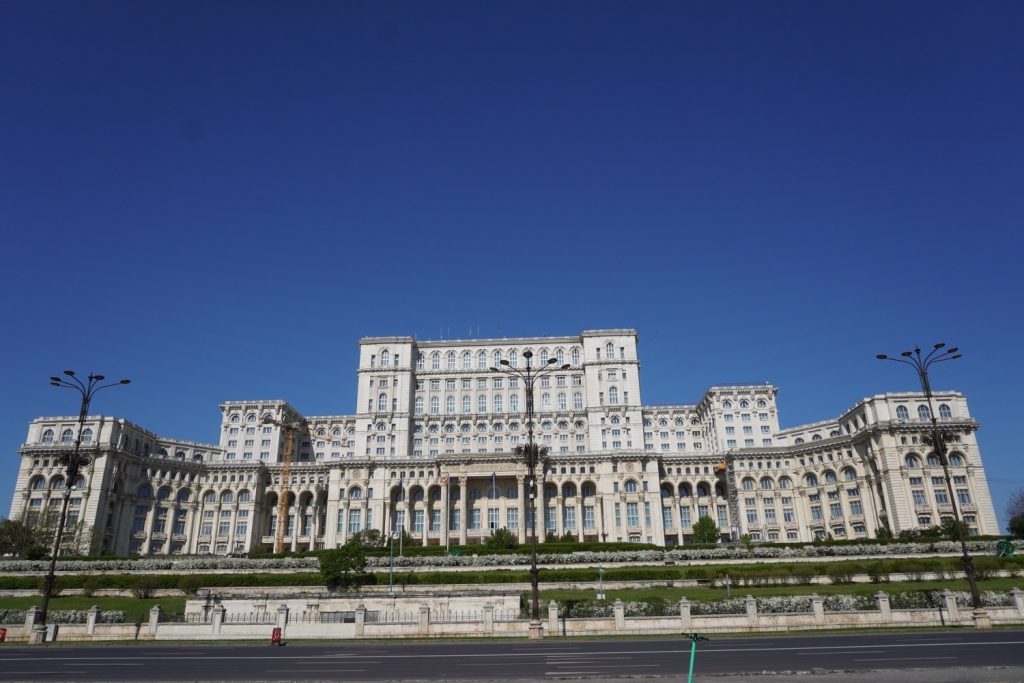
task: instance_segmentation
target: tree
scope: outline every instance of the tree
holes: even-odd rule
[[[363,548],[368,549],[372,549],[384,547],[386,539],[378,529],[365,529],[352,535],[350,542],[358,543]]]
[[[363,545],[354,538],[339,548],[324,551],[319,554],[320,573],[329,589],[334,590],[338,589],[347,590],[358,587],[366,583],[369,577],[365,570],[366,566],[366,560]]]
[[[1011,494],[1007,507],[1008,531],[1017,538],[1024,538],[1024,487]]]
[[[950,540],[955,541],[966,540],[970,534],[970,527],[963,521],[957,521],[952,518],[947,518],[942,521],[940,526],[943,536]]]
[[[1024,514],[1021,514],[1014,517],[1010,518],[1007,529],[1011,534],[1017,538],[1024,538]]]
[[[709,544],[718,543],[720,536],[720,530],[715,524],[711,517],[705,516],[699,519],[697,523],[692,526],[693,542],[700,544]]]
[[[40,559],[49,553],[46,540],[40,528],[20,520],[2,519],[0,523],[0,556],[12,555],[29,559]]]
[[[485,547],[492,550],[514,550],[519,546],[517,536],[506,528],[499,528],[494,530],[484,543]]]

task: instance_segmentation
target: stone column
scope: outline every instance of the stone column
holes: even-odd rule
[[[526,482],[524,477],[518,476],[515,479],[516,491],[519,494],[517,499],[519,506],[519,544],[526,543],[526,531],[528,527],[526,523]]]
[[[958,607],[956,603],[955,597],[947,588],[943,592],[942,596],[945,608],[947,612],[949,625],[960,625],[960,617]]]
[[[564,500],[559,489],[558,494],[553,499],[555,515],[555,533],[560,539],[565,532],[564,521]]]
[[[692,625],[691,608],[689,600],[684,597],[679,600],[679,609],[682,632],[687,633],[692,631]]]
[[[584,522],[583,503],[579,488],[577,488],[577,495],[574,499],[575,504],[576,524],[576,530],[578,541],[583,543],[584,539]]]
[[[450,493],[447,476],[442,478],[441,495],[441,526],[440,531],[439,544],[447,547],[448,543],[450,521],[449,517],[450,513]]]
[[[286,631],[289,613],[289,609],[286,604],[281,604],[277,610],[276,626],[281,629],[282,639]]]
[[[359,604],[355,610],[355,637],[363,637],[364,632],[366,609],[365,605]]]
[[[494,627],[494,607],[492,603],[486,603],[483,608],[483,629],[484,633],[489,634],[493,633]]]
[[[891,607],[889,594],[883,591],[879,591],[875,594],[880,614],[880,620],[885,623],[892,623],[892,618]]]
[[[95,630],[100,611],[98,607],[94,605],[87,611],[86,634],[91,636],[95,634]]]
[[[149,633],[155,637],[162,612],[162,610],[159,605],[154,605],[149,612]]]
[[[459,502],[461,522],[459,532],[459,541],[460,545],[466,545],[467,541],[467,531],[469,526],[468,501],[468,477],[462,477],[460,480],[460,497]]]
[[[151,502],[144,529],[145,529],[146,539],[142,547],[141,552],[142,555],[149,554],[152,550],[153,542],[152,537],[156,514],[157,514],[158,503],[155,500]]]
[[[822,598],[816,593],[811,595],[811,605],[815,624],[820,626],[824,624],[824,610]]]
[[[758,626],[758,615],[756,601],[751,595],[747,595],[745,599],[745,608],[748,621],[748,626],[752,631]]]
[[[430,611],[429,607],[425,605],[421,605],[419,608],[419,612],[418,633],[421,635],[427,635],[430,631]]]
[[[214,634],[220,634],[223,622],[225,610],[224,605],[218,604],[214,606],[212,613],[212,628]]]
[[[548,609],[548,633],[551,635],[558,635],[558,604],[553,600],[549,602]]]
[[[1010,592],[1011,595],[1019,616],[1024,617],[1024,591],[1016,587],[1014,587]]]
[[[613,604],[615,624],[615,630],[625,630],[625,623],[624,604],[621,599],[617,599]]]

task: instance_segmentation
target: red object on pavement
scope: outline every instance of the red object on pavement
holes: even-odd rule
[[[282,632],[280,627],[276,627],[272,629],[271,644],[281,645],[282,636]]]
[[[7,630],[8,629],[0,627],[0,643],[5,642],[6,638]]]

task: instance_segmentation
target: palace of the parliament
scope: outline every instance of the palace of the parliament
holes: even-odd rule
[[[727,541],[744,533],[761,542],[872,538],[880,527],[898,532],[937,523],[954,513],[940,460],[925,444],[931,425],[931,409],[952,437],[948,458],[954,492],[965,522],[978,534],[999,533],[967,399],[957,392],[936,392],[931,406],[921,393],[882,393],[858,401],[841,415],[803,426],[781,429],[774,385],[711,386],[695,403],[657,406],[643,404],[635,329],[587,330],[574,337],[421,341],[406,336],[361,339],[355,414],[304,417],[283,399],[222,402],[218,444],[161,437],[121,417],[91,416],[85,420],[81,444],[94,458],[73,485],[68,524],[87,529],[93,552],[146,555],[243,552],[274,545],[285,448],[282,424],[299,423],[292,446],[285,543],[292,550],[336,547],[362,529],[405,530],[425,545],[473,544],[503,526],[526,540],[530,499],[526,466],[513,450],[526,442],[526,390],[514,369],[524,370],[526,350],[533,353],[533,365],[552,369],[535,383],[535,441],[549,450],[538,484],[538,532],[587,540],[680,544],[691,543],[693,525],[703,516],[711,516]],[[11,518],[56,517],[65,483],[57,455],[75,445],[78,417],[41,417],[30,422],[13,498]]]

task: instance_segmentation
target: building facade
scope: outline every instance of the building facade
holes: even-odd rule
[[[538,534],[602,541],[628,541],[672,545],[689,543],[698,518],[711,516],[726,539],[748,534],[757,541],[796,542],[824,538],[872,538],[880,527],[898,532],[936,524],[953,513],[940,461],[925,444],[933,408],[951,437],[949,460],[952,483],[965,521],[975,533],[999,533],[967,400],[957,392],[936,393],[932,405],[919,393],[882,394],[863,399],[835,419],[781,430],[774,385],[711,386],[696,404],[650,406],[642,404],[636,330],[585,330],[579,336],[480,340],[419,341],[409,337],[377,337],[361,339],[355,414],[306,417],[281,399],[223,402],[218,444],[164,438],[121,418],[89,416],[81,440],[94,457],[73,485],[68,526],[87,528],[92,552],[147,555],[245,552],[274,546],[279,494],[288,496],[285,542],[293,551],[337,546],[362,529],[405,530],[422,544],[449,545],[478,543],[499,527],[514,531],[525,542],[532,512],[526,467],[513,450],[526,442],[525,387],[515,375],[491,371],[503,361],[521,370],[528,349],[538,367],[555,358],[554,370],[535,383],[535,439],[549,451],[538,484]],[[30,422],[11,508],[11,518],[54,519],[66,481],[56,457],[76,441],[78,417],[42,417]],[[294,435],[290,482],[281,483],[285,423],[303,425]]]

